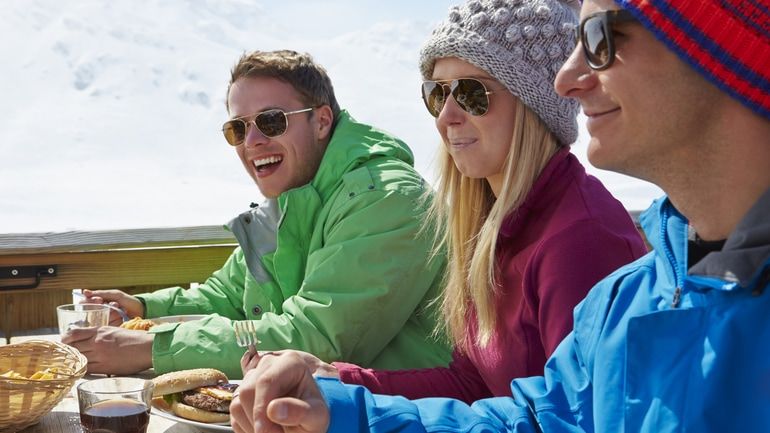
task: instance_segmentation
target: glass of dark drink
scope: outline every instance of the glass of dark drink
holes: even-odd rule
[[[153,383],[148,380],[133,378],[112,377],[92,380],[80,383],[77,388],[81,423],[86,433],[145,433],[149,422],[151,404],[153,389]]]

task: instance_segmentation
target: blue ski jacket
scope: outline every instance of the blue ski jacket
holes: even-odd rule
[[[574,312],[574,328],[547,362],[544,376],[513,380],[511,385],[513,397],[483,399],[470,406],[455,400],[435,398],[411,401],[400,397],[373,395],[360,386],[344,385],[333,379],[317,379],[332,412],[330,432],[645,432],[758,432],[770,432],[770,289],[770,193],[769,189],[745,216],[719,252],[712,252],[687,270],[688,222],[664,196],[642,215],[642,225],[654,250],[635,262],[621,268],[597,284]]]

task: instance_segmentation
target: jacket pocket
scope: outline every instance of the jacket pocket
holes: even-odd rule
[[[700,392],[704,386],[704,375],[701,371],[705,354],[704,337],[707,316],[702,308],[660,311],[629,319],[627,334],[624,379],[624,413],[625,431],[655,432],[660,433],[684,431],[682,421],[688,412],[688,405],[700,405]]]

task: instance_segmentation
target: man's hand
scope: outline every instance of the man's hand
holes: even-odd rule
[[[242,371],[245,376],[249,370],[255,369],[264,355],[268,354],[281,355],[291,353],[301,358],[306,364],[310,372],[314,376],[339,378],[339,371],[332,365],[324,362],[315,356],[309,353],[295,350],[283,350],[274,352],[251,354],[249,351],[245,352],[240,361]]]
[[[119,290],[102,290],[94,291],[86,289],[82,291],[85,298],[84,303],[102,304],[107,303],[111,305],[124,310],[129,318],[138,317],[144,317],[144,306],[140,300],[136,297]],[[116,326],[122,323],[122,319],[117,312],[111,311],[109,324]]]
[[[262,354],[255,367],[246,374],[230,407],[231,423],[236,433],[326,433],[330,422],[329,411],[305,360],[295,351],[269,352]]]
[[[62,336],[62,342],[74,347],[86,356],[88,360],[88,373],[94,373],[125,375],[134,374],[152,367],[152,347],[154,334],[143,331],[137,331],[108,326],[75,329],[70,330]]]

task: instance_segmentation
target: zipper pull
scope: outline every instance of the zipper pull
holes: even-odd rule
[[[676,287],[673,297],[671,305],[672,308],[678,308],[681,298],[681,289],[680,287]]]

